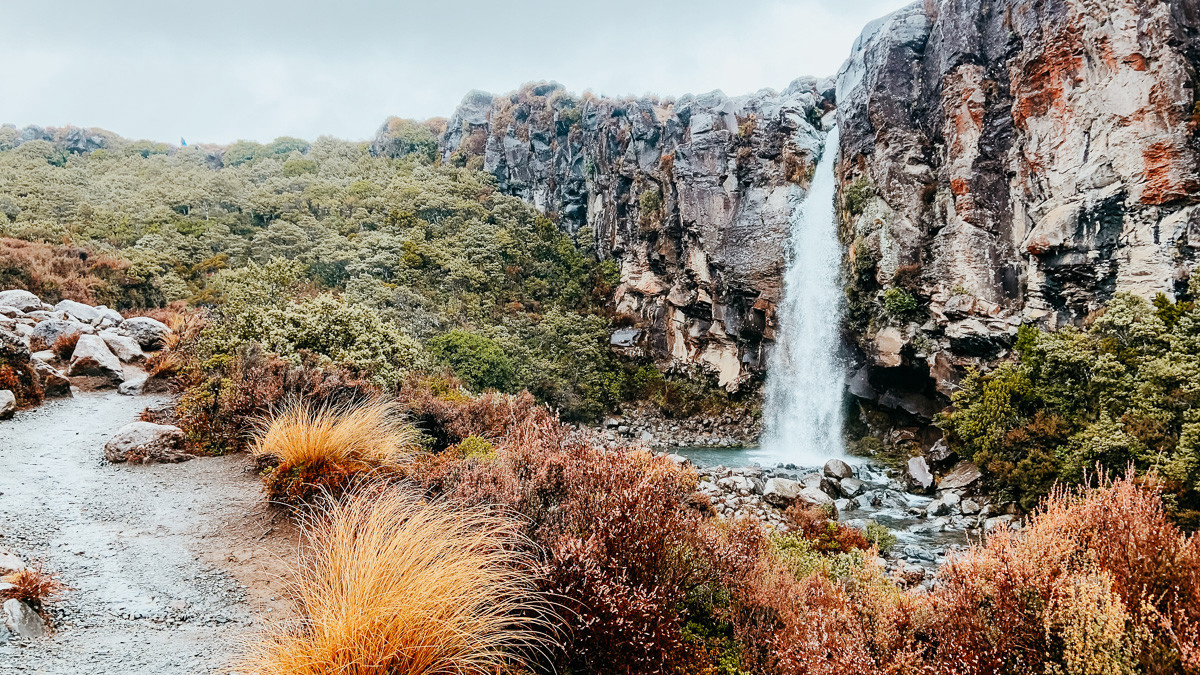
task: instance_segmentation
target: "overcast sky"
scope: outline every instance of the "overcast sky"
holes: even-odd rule
[[[721,89],[732,96],[767,87],[781,89],[799,75],[834,75],[865,23],[907,4],[909,0],[670,0],[549,0],[335,1],[297,0],[4,0],[0,60],[0,123],[99,126],[129,137],[172,142],[230,142],[237,139],[269,140],[278,136],[368,138],[388,115],[421,118],[450,115],[468,89],[508,92],[528,80],[557,80],[576,93],[677,95]]]

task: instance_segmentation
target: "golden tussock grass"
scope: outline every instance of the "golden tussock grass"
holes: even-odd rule
[[[331,463],[364,467],[396,465],[408,460],[419,450],[420,432],[406,422],[399,406],[385,400],[373,400],[349,405],[318,405],[302,402],[288,406],[260,426],[259,435],[250,448],[255,456],[277,459],[281,466],[319,466]]]
[[[301,611],[301,620],[274,625],[248,643],[239,660],[238,671],[252,675],[338,675],[483,674],[498,672],[503,667],[523,668],[528,658],[552,647],[549,629],[556,622],[537,588],[537,578],[530,571],[532,561],[521,551],[530,549],[512,520],[482,509],[457,509],[443,503],[423,504],[402,490],[366,485],[353,490],[323,513],[312,512],[302,521],[307,543],[294,573],[293,590]]]

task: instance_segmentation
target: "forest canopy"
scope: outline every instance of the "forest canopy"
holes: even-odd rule
[[[15,145],[12,128],[0,129],[0,235],[9,241],[0,251],[0,285],[33,289],[52,299],[71,289],[122,309],[160,307],[177,301],[212,310],[224,319],[210,337],[213,350],[229,352],[253,341],[284,355],[306,350],[360,370],[382,385],[393,386],[413,368],[449,368],[475,387],[518,391],[525,387],[572,418],[594,418],[628,393],[628,377],[607,348],[609,321],[602,308],[618,278],[616,265],[596,259],[532,206],[498,192],[489,173],[437,165],[431,131],[417,123],[393,120],[388,123],[406,131],[399,158],[373,156],[366,144],[323,137],[311,142],[286,137],[264,144],[240,141],[224,149],[207,146],[175,148],[105,135],[102,148],[86,152],[64,151],[62,143],[39,139]]]

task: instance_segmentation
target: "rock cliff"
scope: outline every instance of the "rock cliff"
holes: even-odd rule
[[[553,216],[583,243],[594,242],[599,256],[619,262],[622,280],[615,294],[616,309],[632,327],[616,332],[612,343],[620,349],[651,354],[666,367],[699,367],[718,377],[721,385],[733,390],[762,373],[775,329],[774,307],[780,296],[783,255],[791,212],[804,195],[824,139],[822,120],[833,108],[833,81],[801,78],[780,93],[767,90],[731,99],[720,92],[671,100],[575,97],[554,84],[527,85],[509,96],[470,92],[450,120],[439,147],[444,162],[481,168],[495,175],[502,191],[522,197]],[[376,139],[376,148],[389,146],[385,139]]]
[[[952,391],[966,368],[1004,356],[1022,323],[1056,326],[1081,322],[1116,292],[1129,291],[1148,297],[1181,292],[1200,248],[1200,94],[1197,90],[1200,14],[1196,0],[927,0],[868,25],[837,78],[842,223],[848,291],[847,334],[860,348],[862,368],[851,381],[855,395],[924,415]]]

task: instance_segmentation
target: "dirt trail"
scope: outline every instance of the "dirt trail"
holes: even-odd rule
[[[281,558],[295,550],[295,531],[281,514],[265,507],[258,481],[244,470],[245,456],[197,459],[176,465],[112,465],[103,461],[102,446],[118,428],[134,420],[145,406],[163,400],[154,396],[128,397],[106,392],[78,394],[75,398],[52,401],[0,424],[0,543],[55,574],[71,589],[50,609],[55,635],[47,640],[0,645],[0,672],[71,674],[99,673],[162,674],[222,672],[238,641],[258,620],[288,611],[282,597]]]

